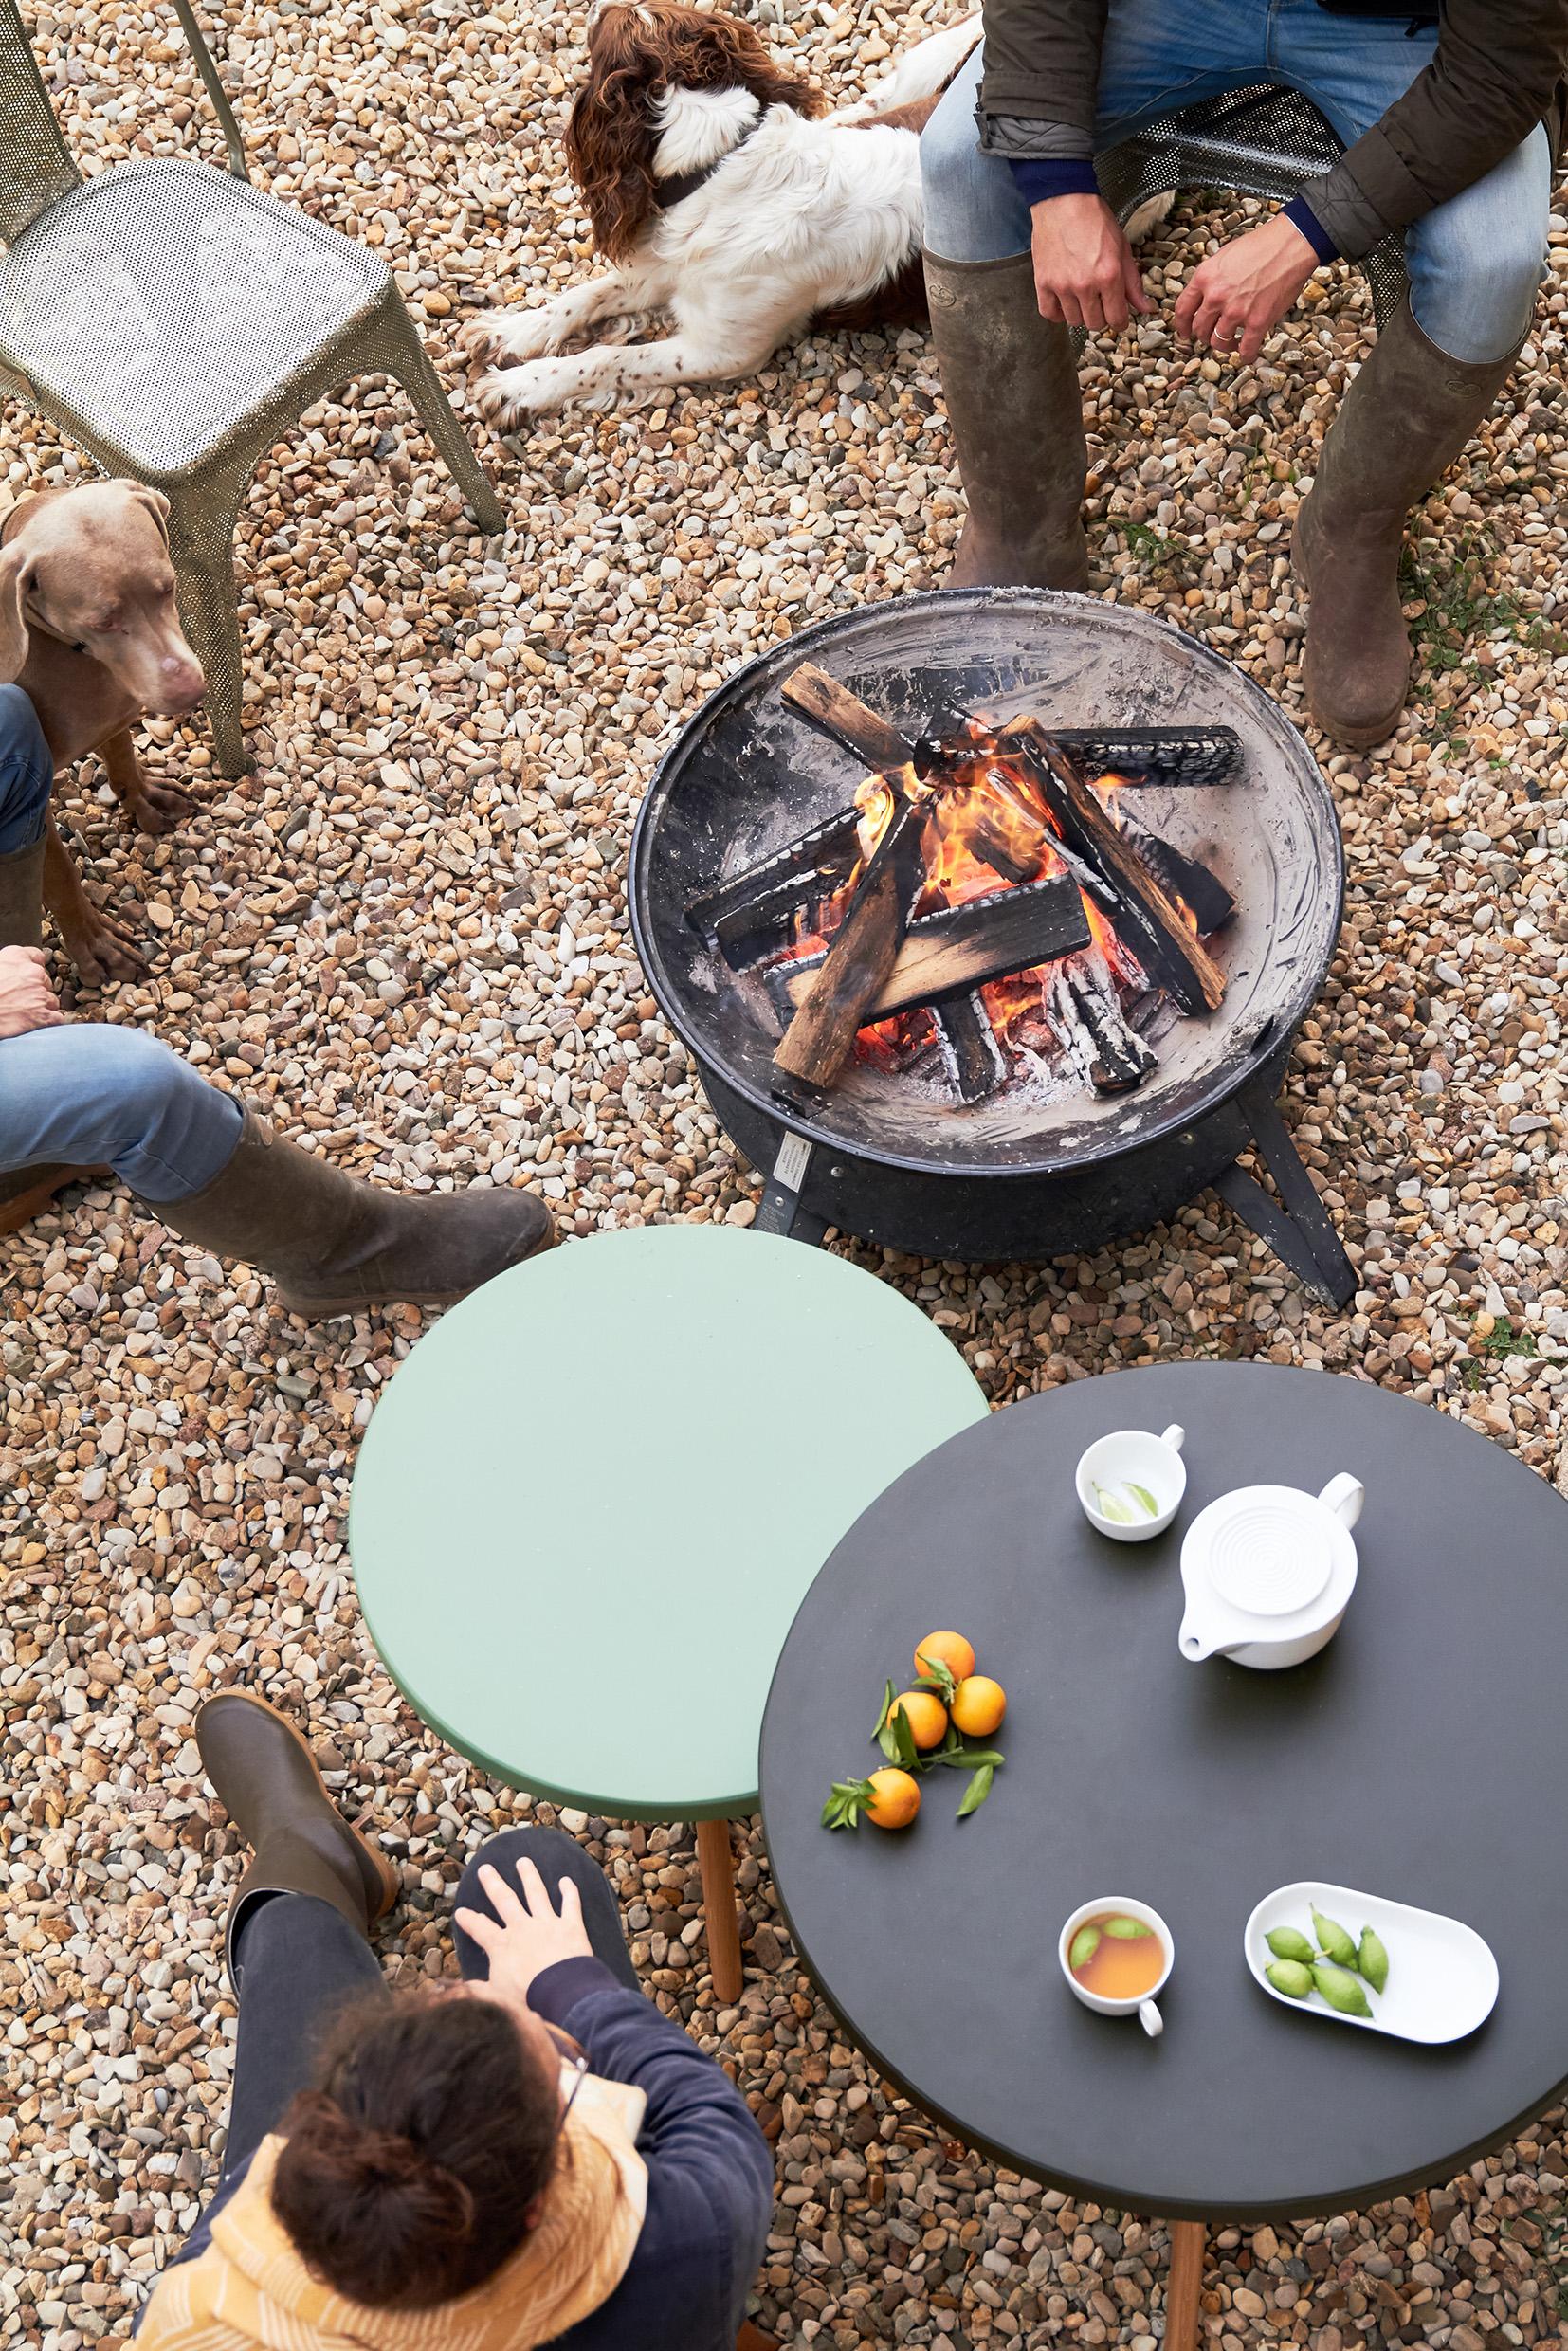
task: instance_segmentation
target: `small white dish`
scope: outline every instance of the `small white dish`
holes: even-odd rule
[[[1186,1431],[1175,1423],[1158,1435],[1134,1429],[1111,1432],[1091,1445],[1079,1460],[1075,1476],[1076,1491],[1085,1515],[1095,1528],[1114,1540],[1139,1543],[1162,1532],[1170,1525],[1186,1491],[1186,1468],[1180,1454]],[[1123,1521],[1107,1515],[1102,1504],[1105,1496],[1120,1498],[1134,1515]],[[1138,1501],[1120,1490],[1137,1485],[1158,1505],[1152,1517]]]
[[[1274,1890],[1256,1905],[1246,1925],[1243,1949],[1252,1976],[1268,1996],[1285,2006],[1344,2025],[1427,2045],[1459,2040],[1477,2030],[1490,2013],[1499,1992],[1499,1969],[1489,1946],[1473,1928],[1450,1917],[1324,1882],[1304,1881]],[[1334,2010],[1317,1994],[1300,2001],[1275,1989],[1264,1972],[1274,1958],[1265,1938],[1277,1927],[1291,1926],[1312,1939],[1312,1907],[1334,1919],[1358,1942],[1367,1925],[1381,1939],[1390,1959],[1387,1986],[1380,1995],[1366,1987],[1372,2016],[1363,2018]]]
[[[1198,1514],[1187,1531],[1180,1558],[1186,1604],[1178,1634],[1179,1652],[1192,1663],[1218,1655],[1253,1669],[1277,1670],[1304,1662],[1324,1647],[1340,1627],[1356,1584],[1358,1563],[1353,1534],[1365,1497],[1361,1483],[1342,1472],[1316,1495],[1284,1485],[1251,1485],[1219,1496]]]
[[[1112,2016],[1137,2015],[1147,2036],[1158,2039],[1163,2029],[1163,2020],[1156,2002],[1170,1977],[1175,1958],[1174,1940],[1161,1915],[1147,1904],[1121,1897],[1098,1899],[1082,1904],[1067,1919],[1059,1938],[1059,1963],[1074,1996],[1096,2013]],[[1112,1998],[1091,1992],[1073,1973],[1067,1959],[1072,1941],[1082,1926],[1104,1913],[1119,1913],[1145,1923],[1159,1940],[1165,1959],[1161,1973],[1148,1992],[1137,1997]]]

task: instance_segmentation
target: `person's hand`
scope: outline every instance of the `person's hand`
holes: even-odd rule
[[[1072,327],[1117,330],[1127,325],[1129,310],[1145,314],[1151,310],[1130,246],[1114,212],[1100,196],[1084,193],[1048,197],[1032,206],[1032,262],[1039,311],[1046,319]]]
[[[559,1881],[560,1911],[556,1911],[537,1866],[526,1857],[518,1864],[518,1886],[514,1886],[493,1865],[483,1865],[479,1876],[497,1915],[460,1906],[455,1913],[458,1923],[489,1956],[489,1978],[483,1989],[490,1996],[520,2010],[526,2008],[528,1991],[535,1977],[561,1960],[592,1954],[592,1945],[582,1921],[580,1892],[572,1879]]]
[[[18,1036],[38,1029],[61,1024],[64,1018],[46,974],[44,955],[38,949],[21,946],[0,947],[0,1039]]]
[[[1265,339],[1295,301],[1306,281],[1319,265],[1318,256],[1305,235],[1282,213],[1232,241],[1199,265],[1178,297],[1174,315],[1176,331],[1196,342],[1209,344],[1216,354],[1249,361],[1256,357]]]

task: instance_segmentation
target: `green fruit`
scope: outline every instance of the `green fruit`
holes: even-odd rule
[[[1299,1930],[1285,1926],[1270,1931],[1266,1938],[1268,1947],[1278,1959],[1297,1963],[1309,1970],[1317,1955],[1314,1946]]]
[[[1088,1963],[1098,1949],[1102,1939],[1101,1930],[1093,1924],[1085,1924],[1078,1930],[1069,1947],[1068,1959],[1069,1970],[1075,1972]]]
[[[1115,1939],[1127,1940],[1151,1936],[1153,1930],[1142,1922],[1124,1916],[1117,1916],[1105,1920],[1104,1932]]]
[[[1355,1969],[1357,1962],[1357,1946],[1343,1927],[1313,1907],[1311,1916],[1320,1947],[1328,1959],[1344,1968]]]
[[[1372,2013],[1361,1984],[1347,1969],[1326,1962],[1319,1962],[1310,1970],[1317,1989],[1331,2007],[1340,2014],[1370,2018]]]
[[[1358,1959],[1359,1972],[1376,1992],[1382,1993],[1386,1985],[1389,1967],[1388,1954],[1378,1936],[1368,1926],[1363,1929]]]
[[[1293,1999],[1306,1999],[1314,1988],[1313,1968],[1291,1959],[1285,1959],[1268,1965],[1265,1971],[1267,1980],[1281,1993]]]

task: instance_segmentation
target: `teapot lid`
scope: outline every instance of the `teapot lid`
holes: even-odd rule
[[[1222,1498],[1204,1514],[1208,1521],[1206,1564],[1211,1587],[1229,1605],[1250,1615],[1273,1617],[1294,1614],[1317,1599],[1331,1576],[1333,1553],[1328,1518],[1312,1498],[1287,1488],[1257,1486]]]

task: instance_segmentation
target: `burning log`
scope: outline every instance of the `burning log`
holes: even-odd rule
[[[957,993],[970,993],[983,983],[1083,951],[1090,945],[1090,932],[1077,886],[1060,877],[939,909],[912,922],[878,995],[862,1015],[862,1026]],[[797,1010],[807,1002],[817,975],[833,950],[826,955],[779,966],[774,976],[787,1007]]]
[[[891,973],[924,876],[920,841],[925,819],[925,807],[895,784],[895,810],[854,893],[846,915],[774,1055],[775,1090],[789,1095],[800,1087],[815,1093],[830,1088]]]
[[[942,1056],[961,1100],[972,1103],[985,1099],[998,1088],[1007,1076],[1007,1059],[994,1032],[978,991],[946,999],[931,1007]]]
[[[1031,726],[1016,735],[1041,787],[1070,845],[1098,868],[1114,886],[1118,902],[1110,916],[1113,926],[1150,976],[1164,986],[1182,1011],[1194,1015],[1216,1010],[1225,995],[1225,977],[1183,918],[1178,906],[1144,866],[1133,842],[1121,833],[1071,760],[1044,728]]]
[[[1208,866],[1185,854],[1161,836],[1151,831],[1122,807],[1116,811],[1123,833],[1134,842],[1142,862],[1169,896],[1181,899],[1193,913],[1199,934],[1206,938],[1222,928],[1235,913],[1235,899]]]
[[[1224,726],[1061,728],[1052,733],[1083,769],[1091,774],[1115,774],[1129,782],[1193,787],[1230,784],[1241,775],[1244,747],[1236,731]],[[875,770],[893,769],[910,760],[916,747],[850,691],[812,664],[802,664],[779,688],[784,700]],[[939,715],[961,729],[975,723],[957,711]]]
[[[1121,1092],[1136,1087],[1158,1064],[1158,1057],[1142,1039],[1126,1026],[1104,968],[1098,957],[1063,964],[1052,976],[1048,1001],[1050,1019],[1065,1048],[1098,1093]]]
[[[836,814],[692,902],[686,907],[684,919],[738,969],[788,941],[788,924],[796,912],[837,888],[848,877],[859,856],[860,811],[850,808]]]

